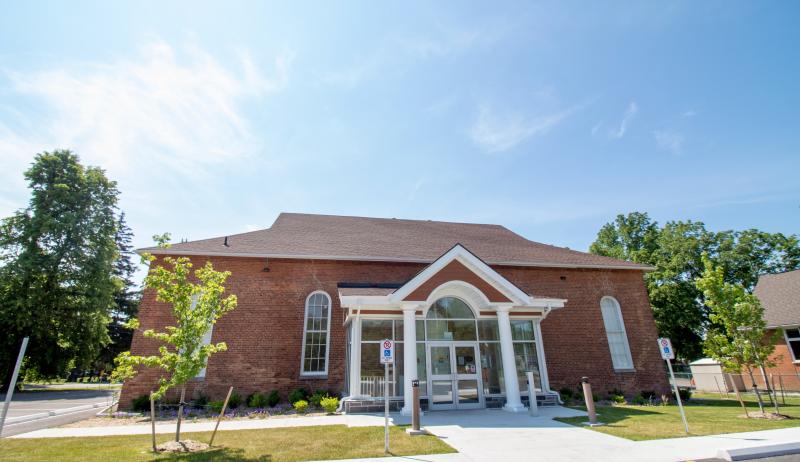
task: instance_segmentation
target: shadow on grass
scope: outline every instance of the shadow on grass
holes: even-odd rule
[[[263,455],[255,457],[249,457],[244,454],[244,450],[236,448],[223,448],[210,449],[202,452],[183,454],[175,454],[159,458],[156,460],[202,462],[206,461],[223,462],[232,462],[236,461],[243,462],[271,462],[273,459],[271,455]]]
[[[632,417],[661,414],[660,412],[652,411],[637,407],[620,406],[616,407],[598,407],[597,412],[598,420],[608,427],[620,427],[616,423]],[[555,420],[577,426],[583,426],[583,422],[588,422],[588,417],[584,416],[578,417],[555,418]],[[581,407],[580,410],[585,410],[585,407]]]

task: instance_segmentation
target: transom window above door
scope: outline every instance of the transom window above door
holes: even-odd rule
[[[437,300],[428,311],[426,318],[427,340],[477,340],[477,333],[475,315],[470,307],[460,299],[452,297],[448,297]]]

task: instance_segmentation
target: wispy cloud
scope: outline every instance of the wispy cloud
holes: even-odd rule
[[[639,110],[638,106],[636,102],[630,102],[625,112],[618,128],[609,131],[609,137],[613,139],[620,139],[625,136],[629,123],[634,119]]]
[[[112,177],[122,180],[159,171],[168,171],[174,177],[194,179],[212,165],[249,156],[260,146],[241,107],[245,102],[279,90],[287,84],[292,57],[289,53],[276,57],[269,79],[246,53],[238,53],[232,70],[210,54],[193,45],[177,49],[163,41],[155,41],[143,47],[136,55],[107,62],[72,63],[62,67],[26,72],[6,70],[11,92],[32,99],[42,109],[37,120],[6,117],[6,124],[0,118],[0,143],[3,148],[0,179],[4,182],[21,174],[20,162],[10,165],[13,159],[29,161],[36,152],[62,147],[76,150],[87,164],[100,165],[113,173]]]
[[[548,114],[529,117],[518,113],[508,114],[499,114],[483,104],[480,108],[478,116],[470,130],[470,135],[474,143],[490,153],[502,152],[513,148],[527,139],[533,137],[544,135],[557,125],[576,111],[579,107],[575,107]]]
[[[428,181],[426,177],[419,177],[411,186],[410,191],[408,195],[408,200],[411,201],[415,200],[417,194],[424,186]]]
[[[321,76],[321,82],[327,85],[351,88],[355,87],[367,78],[377,68],[379,63],[377,58],[374,57],[358,61],[349,66],[334,70],[328,71]]]
[[[490,46],[502,39],[514,28],[510,22],[500,22],[478,27],[455,27],[440,23],[433,26],[430,34],[400,37],[395,40],[410,54],[423,58],[435,58],[452,55],[468,51],[475,48]]]
[[[654,138],[658,146],[662,149],[667,150],[674,154],[680,154],[683,152],[684,136],[677,132],[669,130],[655,130],[653,133]]]
[[[682,114],[683,117],[687,117],[687,118],[696,116],[697,114],[697,112],[695,110],[689,109]]]

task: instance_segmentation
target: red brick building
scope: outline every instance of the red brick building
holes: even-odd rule
[[[757,284],[754,293],[760,300],[764,309],[764,315],[769,335],[777,339],[774,352],[770,359],[774,362],[775,366],[767,369],[767,373],[772,377],[773,386],[782,390],[800,391],[800,269],[776,274],[768,274],[760,276]],[[756,377],[759,386],[764,387],[763,377]]]
[[[528,241],[503,226],[283,213],[267,230],[177,244],[168,249],[141,249],[156,255],[188,255],[197,266],[211,260],[216,269],[232,271],[226,289],[238,297],[238,308],[222,317],[209,333],[208,341],[227,343],[228,351],[212,356],[206,368],[190,385],[190,392],[219,397],[232,385],[241,395],[278,389],[284,398],[294,388],[327,389],[343,397],[346,412],[373,410],[388,386],[394,408],[404,407],[413,380],[419,380],[424,409],[460,409],[504,406],[509,411],[522,411],[529,395],[525,372],[533,371],[537,400],[553,404],[561,387],[577,389],[581,376],[588,376],[599,395],[616,388],[632,395],[644,391],[667,392],[668,388],[656,343],[657,335],[642,274],[650,267]],[[158,345],[143,338],[140,331],[170,324],[170,310],[146,291],[140,309],[141,330],[134,334],[132,354],[152,353]],[[160,371],[147,369],[123,385],[122,404],[152,389]],[[386,383],[379,359],[380,340],[395,339],[395,361]]]

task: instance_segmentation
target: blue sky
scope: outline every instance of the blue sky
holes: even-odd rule
[[[86,163],[103,167],[122,190],[121,202],[140,246],[149,245],[151,235],[169,230],[175,239],[196,239],[268,227],[280,211],[499,223],[533,240],[586,250],[600,226],[621,212],[647,211],[657,220],[700,219],[713,229],[757,228],[790,234],[800,232],[800,3],[796,2],[421,2],[302,3],[141,1],[137,2],[18,2],[6,5],[0,19],[0,216],[24,206],[28,196],[21,175],[35,153],[56,148],[73,148]]]

